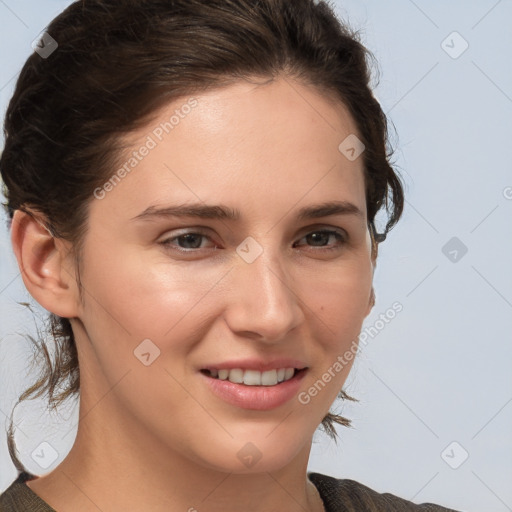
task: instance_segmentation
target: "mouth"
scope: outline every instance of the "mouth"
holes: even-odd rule
[[[269,411],[293,402],[294,398],[299,392],[309,367],[299,359],[284,357],[275,359],[249,358],[213,363],[199,368],[199,372],[206,387],[215,397],[230,405],[240,409],[259,411]]]
[[[305,372],[307,368],[302,368],[285,367],[277,368],[264,371],[260,371],[251,369],[236,368],[228,369],[218,369],[214,368],[208,369],[202,369],[201,372],[208,377],[218,380],[224,381],[228,381],[234,384],[239,384],[247,386],[275,386],[291,380],[299,374]]]

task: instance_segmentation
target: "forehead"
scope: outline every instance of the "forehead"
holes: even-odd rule
[[[151,123],[129,136],[130,148],[121,159],[120,165],[126,164],[123,179],[109,193],[109,200],[122,199],[122,193],[131,196],[134,208],[141,208],[151,199],[153,204],[182,201],[236,202],[233,207],[261,208],[279,202],[291,206],[299,201],[350,200],[365,210],[363,158],[349,159],[340,148],[344,141],[358,135],[356,124],[345,106],[315,89],[282,77],[269,83],[259,85],[242,81],[232,85],[174,101],[159,110]]]

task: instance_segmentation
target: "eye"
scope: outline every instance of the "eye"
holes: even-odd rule
[[[310,247],[319,247],[325,250],[337,250],[347,242],[346,235],[339,231],[327,229],[312,231],[298,241],[306,240],[306,243],[310,244]],[[331,244],[328,242],[331,241]]]
[[[159,243],[167,248],[171,248],[183,252],[189,252],[198,249],[202,249],[206,248],[202,242],[206,240],[211,240],[208,236],[202,233],[196,232],[189,232],[187,233],[183,233],[163,240]]]
[[[203,233],[194,231],[184,232],[167,238],[158,243],[162,245],[167,249],[185,253],[189,253],[196,252],[202,249],[217,248],[209,236]],[[337,250],[347,243],[347,235],[343,232],[330,229],[321,229],[310,232],[293,245],[295,247],[305,245],[317,248],[322,251]],[[208,247],[208,241],[212,243]],[[305,243],[301,243],[304,239]]]

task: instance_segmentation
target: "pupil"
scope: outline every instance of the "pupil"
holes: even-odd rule
[[[201,235],[187,234],[180,236],[181,241],[182,241],[186,242],[184,244],[180,244],[182,247],[185,246],[184,248],[199,248],[201,244]],[[194,239],[195,241],[197,243],[194,243]]]
[[[309,242],[312,242],[312,245],[326,245],[328,240],[329,234],[327,233],[323,233],[319,232],[317,233],[313,233],[309,235],[308,236]],[[320,243],[316,243],[316,242],[320,242]]]

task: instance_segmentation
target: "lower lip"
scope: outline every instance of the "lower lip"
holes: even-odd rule
[[[279,407],[294,398],[298,393],[301,382],[306,372],[302,370],[289,380],[272,386],[250,386],[233,383],[227,380],[222,380],[201,374],[206,380],[207,384],[212,392],[218,397],[224,401],[239,408],[253,410],[270,410]]]

